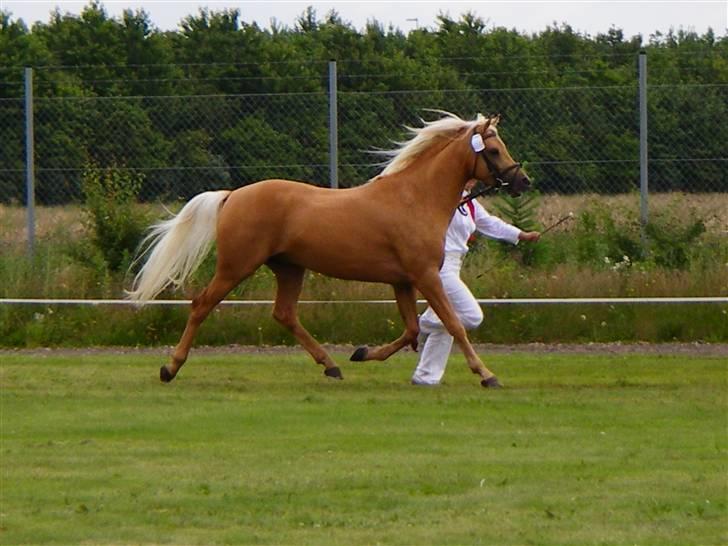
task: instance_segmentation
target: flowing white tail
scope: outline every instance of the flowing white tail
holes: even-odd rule
[[[152,299],[171,283],[179,287],[191,275],[204,259],[216,237],[216,229],[218,213],[224,200],[231,192],[228,190],[204,192],[196,196],[187,203],[178,214],[171,219],[153,224],[141,247],[148,245],[137,261],[147,254],[148,258],[134,280],[131,291],[127,292],[127,298],[143,302]]]

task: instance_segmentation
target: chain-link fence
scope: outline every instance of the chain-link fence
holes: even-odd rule
[[[33,98],[34,150],[36,204],[49,205],[79,201],[83,171],[90,166],[131,170],[143,176],[142,200],[183,200],[206,189],[235,187],[271,177],[301,180],[324,186],[329,185],[329,101],[337,100],[338,177],[341,188],[361,184],[381,170],[371,149],[388,148],[405,134],[404,125],[419,125],[419,120],[438,117],[427,109],[447,110],[469,119],[478,112],[502,114],[501,133],[513,156],[524,164],[542,192],[573,193],[581,192],[618,193],[639,189],[639,90],[636,72],[634,85],[538,88],[340,92],[333,96],[321,91],[311,93],[78,97],[64,96],[62,91]],[[680,85],[661,84],[648,87],[649,157],[650,191],[728,192],[727,160],[728,83],[718,82],[710,84]],[[26,203],[26,139],[25,98],[0,98],[0,203]]]

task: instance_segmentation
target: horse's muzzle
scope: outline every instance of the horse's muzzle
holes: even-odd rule
[[[515,174],[515,175],[511,181],[508,185],[508,192],[511,196],[516,197],[520,196],[524,192],[528,190],[531,186],[530,180],[526,174],[519,170]]]

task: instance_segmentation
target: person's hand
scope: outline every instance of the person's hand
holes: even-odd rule
[[[521,241],[537,242],[540,239],[541,233],[537,231],[533,231],[527,232],[522,231],[519,235],[518,239]]]

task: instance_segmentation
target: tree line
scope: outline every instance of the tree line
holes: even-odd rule
[[[566,24],[555,24],[531,35],[491,25],[469,12],[456,19],[441,14],[435,27],[404,31],[372,21],[358,30],[332,10],[321,19],[311,7],[304,9],[292,28],[273,22],[268,28],[244,21],[238,9],[202,10],[181,20],[177,31],[158,31],[144,10],[126,10],[120,18],[110,17],[101,3],[92,0],[78,16],[55,11],[48,22],[29,27],[6,11],[0,15],[0,201],[22,201],[23,137],[23,67],[33,67],[39,201],[51,204],[79,198],[80,174],[86,164],[137,170],[145,176],[144,199],[186,197],[208,187],[239,185],[270,176],[299,178],[323,185],[328,184],[327,65],[333,58],[338,66],[340,175],[343,185],[361,183],[377,171],[361,150],[385,145],[402,134],[401,125],[414,123],[427,107],[446,109],[467,117],[478,111],[503,113],[510,146],[518,158],[528,158],[543,191],[626,191],[633,187],[638,174],[637,56],[644,49],[649,57],[651,156],[660,159],[650,165],[655,190],[728,191],[719,159],[725,154],[728,69],[728,38],[704,34],[681,30],[627,38],[617,27],[595,36],[580,34]]]

